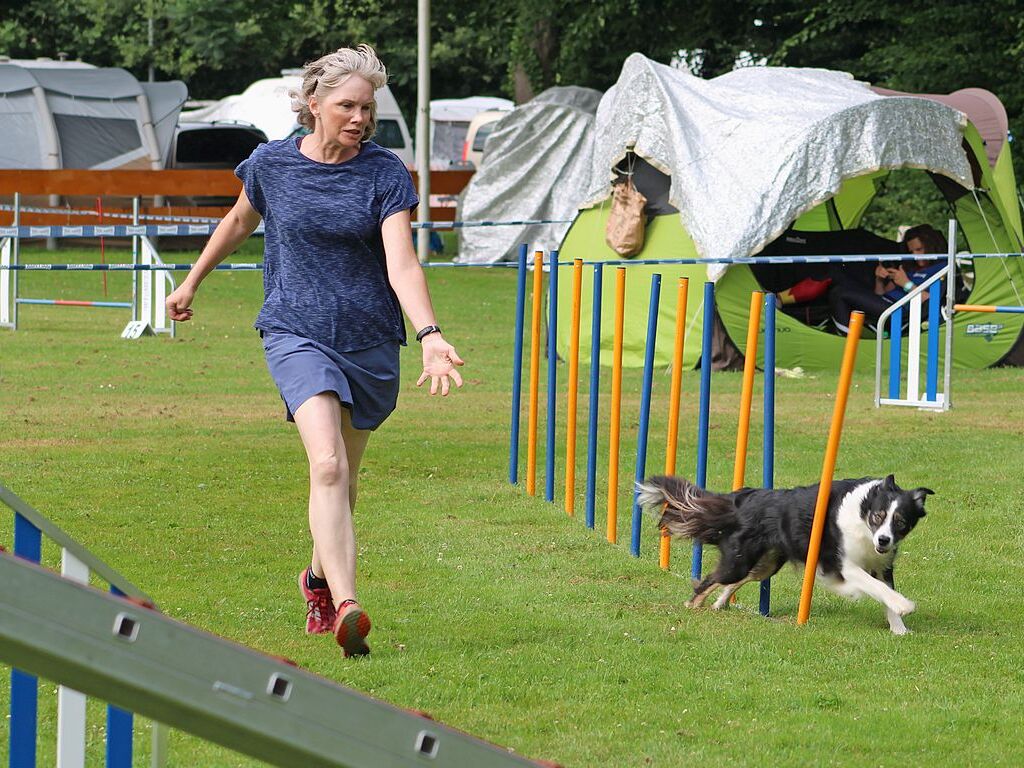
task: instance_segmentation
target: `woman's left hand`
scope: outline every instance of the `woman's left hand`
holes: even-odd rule
[[[454,347],[444,340],[440,333],[432,333],[422,338],[423,366],[423,371],[417,381],[417,387],[430,379],[430,395],[436,395],[439,389],[442,396],[447,396],[450,389],[450,382],[454,382],[456,387],[461,387],[463,383],[461,376],[455,368],[465,363],[458,355]]]

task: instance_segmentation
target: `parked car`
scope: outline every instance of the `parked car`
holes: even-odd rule
[[[480,166],[487,137],[496,126],[496,122],[509,113],[509,110],[488,110],[477,114],[470,122],[463,146],[462,161],[476,168]]]
[[[267,142],[267,138],[263,131],[251,124],[240,122],[187,122],[177,124],[165,167],[169,169],[234,169],[242,160],[246,159],[259,144]],[[222,206],[234,204],[234,198],[212,197],[196,197],[172,198],[167,202],[172,205],[201,206]]]

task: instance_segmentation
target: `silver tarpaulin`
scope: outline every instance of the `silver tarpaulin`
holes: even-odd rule
[[[630,149],[671,178],[669,202],[675,206],[701,257],[723,259],[753,255],[779,236],[798,216],[836,194],[844,180],[878,170],[905,167],[926,168],[972,188],[970,167],[961,146],[966,120],[962,112],[923,98],[879,95],[846,73],[815,69],[749,67],[707,81],[633,53],[625,62],[618,81],[602,98],[595,118],[573,110],[538,118],[544,109],[529,103],[502,120],[489,139],[483,165],[466,192],[461,219],[516,220],[531,218],[571,218],[576,210],[608,201],[614,169]],[[492,227],[465,231],[460,259],[481,263],[513,258],[518,242],[555,249],[568,225],[545,228]]]
[[[482,163],[464,193],[459,212],[460,221],[573,220],[590,176],[591,128],[600,93],[591,89],[568,86],[549,89],[501,119],[487,139]],[[558,247],[570,224],[480,227],[460,229],[459,261],[471,263],[490,263],[514,258],[520,242],[546,251]]]

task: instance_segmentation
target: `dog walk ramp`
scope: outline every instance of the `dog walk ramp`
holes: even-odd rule
[[[304,671],[291,664],[175,621],[139,603],[78,584],[0,550],[0,661],[277,766],[321,766],[342,768],[423,766],[481,768],[540,765],[411,712],[404,711]]]

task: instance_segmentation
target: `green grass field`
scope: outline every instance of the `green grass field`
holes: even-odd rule
[[[372,439],[362,468],[357,524],[361,599],[375,620],[370,658],[345,661],[329,638],[305,636],[294,576],[307,563],[306,468],[301,446],[267,373],[252,322],[262,297],[258,273],[217,273],[200,291],[194,321],[179,325],[177,339],[120,340],[128,311],[22,306],[19,332],[0,331],[0,480],[156,599],[166,614],[270,653],[292,658],[307,669],[399,706],[425,710],[441,721],[532,757],[572,766],[783,765],[980,766],[1024,764],[1024,667],[1021,644],[1024,370],[955,371],[953,411],[874,410],[871,377],[855,376],[836,476],[895,475],[902,485],[932,487],[927,516],[904,545],[896,585],[919,605],[904,638],[890,635],[880,605],[817,593],[809,625],[795,626],[800,576],[788,567],[775,579],[772,619],[756,615],[756,588],[745,587],[734,610],[688,612],[688,544],[675,547],[672,572],[658,569],[656,534],[648,522],[639,559],[628,553],[630,495],[638,414],[639,371],[626,374],[618,545],[603,540],[608,435],[601,433],[597,532],[543,500],[543,406],[538,499],[507,481],[514,273],[509,270],[430,270],[429,279],[440,323],[465,360],[466,387],[444,401],[416,389],[418,347],[404,349],[400,409]],[[776,485],[817,482],[838,375],[817,371],[804,379],[778,379]],[[714,374],[708,486],[728,490],[732,475],[740,374]],[[104,293],[100,273],[22,275],[22,296],[97,299]],[[171,766],[250,766],[258,762],[175,731],[170,740]],[[684,374],[679,470],[693,476],[697,373]],[[656,375],[648,467],[659,472],[664,463],[668,373]],[[53,764],[53,685],[41,686],[40,765]],[[761,481],[759,380],[746,479]],[[90,765],[102,765],[102,720],[98,703],[90,733]],[[556,499],[563,498],[564,394],[560,394]],[[95,260],[94,251],[34,252],[23,260]],[[581,398],[578,507],[582,511],[586,397]],[[128,296],[126,275],[108,276],[110,299]],[[147,728],[137,728],[137,765],[149,749]],[[8,674],[0,679],[0,712],[7,713]],[[603,375],[602,420],[607,420],[609,376]],[[0,752],[7,751],[7,718],[0,718]],[[11,545],[10,513],[0,543]],[[255,241],[239,259],[255,260]]]

